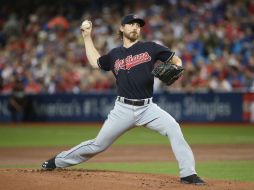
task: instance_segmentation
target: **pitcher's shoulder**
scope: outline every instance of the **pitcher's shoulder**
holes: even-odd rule
[[[155,47],[159,46],[157,45],[161,45],[161,44],[153,41],[141,41],[140,44],[142,46]]]
[[[150,41],[139,41],[138,44],[141,45],[150,45],[154,42]]]

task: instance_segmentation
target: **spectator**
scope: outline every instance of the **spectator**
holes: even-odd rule
[[[16,79],[15,81],[15,85],[14,86],[8,103],[8,107],[11,114],[11,118],[12,122],[20,122],[24,120],[26,107],[27,103],[27,102],[24,90],[24,86],[21,80],[20,79]]]
[[[0,7],[0,73],[2,80],[2,93],[11,93],[13,86],[11,79],[18,73],[24,78],[26,92],[45,93],[80,93],[90,91],[112,90],[113,84],[110,75],[103,72],[96,73],[92,78],[87,72],[94,72],[87,62],[79,27],[82,19],[92,17],[94,26],[95,45],[103,54],[120,44],[120,40],[112,35],[116,33],[116,26],[122,14],[133,12],[139,13],[146,18],[147,24],[144,29],[144,40],[157,39],[169,47],[174,47],[173,51],[181,57],[186,70],[184,76],[175,84],[169,87],[157,83],[156,91],[166,90],[173,91],[211,91],[252,91],[254,87],[253,67],[254,37],[254,0],[228,2],[221,0],[199,1],[162,1],[158,5],[155,0],[148,0],[144,7],[141,1],[130,1],[127,5],[121,1],[114,1],[110,4],[106,1],[100,1],[101,4],[74,1],[65,6],[58,2],[52,2],[35,0],[30,3],[34,10],[28,9],[21,3]],[[22,8],[22,13],[15,11]],[[9,7],[7,10],[1,7]]]

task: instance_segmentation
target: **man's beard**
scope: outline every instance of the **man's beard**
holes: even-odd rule
[[[139,34],[136,32],[131,32],[129,33],[123,33],[124,37],[128,39],[132,42],[134,42],[139,38]]]

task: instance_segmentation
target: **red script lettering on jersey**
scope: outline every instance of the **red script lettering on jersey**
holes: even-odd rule
[[[120,69],[125,70],[129,70],[133,67],[146,62],[151,61],[151,56],[147,53],[149,52],[145,52],[137,55],[133,55],[135,56],[130,55],[123,59],[117,59],[115,62],[114,69],[116,74],[118,74],[118,72]]]

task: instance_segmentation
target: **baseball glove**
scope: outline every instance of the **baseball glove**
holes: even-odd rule
[[[167,62],[160,64],[153,69],[152,72],[153,75],[158,78],[168,86],[172,84],[183,74],[184,70],[185,69],[181,66],[180,66]]]

